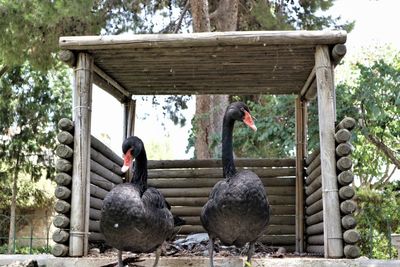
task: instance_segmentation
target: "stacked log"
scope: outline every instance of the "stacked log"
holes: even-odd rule
[[[324,255],[324,240],[323,217],[322,185],[321,166],[320,149],[317,148],[306,158],[305,163],[306,168],[305,171],[305,194],[306,198],[305,215],[306,222],[305,232],[307,237],[306,240],[306,251],[309,253]]]
[[[103,242],[104,238],[100,230],[100,223],[102,203],[105,196],[114,186],[123,182],[123,173],[120,171],[123,164],[122,158],[115,153],[109,148],[96,138],[92,136],[91,138],[90,161],[90,200],[89,223],[89,242]]]
[[[184,235],[194,233],[205,232],[200,221],[200,213],[203,206],[208,199],[208,196],[213,186],[222,179],[222,165],[221,160],[170,160],[166,161],[148,161],[148,185],[155,187],[160,190],[170,204],[171,208],[173,214],[181,217],[187,222],[178,230],[178,234]],[[295,238],[295,163],[294,159],[269,160],[265,159],[260,160],[256,159],[238,159],[235,162],[238,169],[248,168],[257,173],[263,182],[272,208],[272,214],[270,222],[265,235],[261,237],[260,241],[270,246],[283,246],[292,251],[294,250]],[[101,234],[95,235],[89,235],[90,241],[100,241],[104,239]],[[90,229],[100,228],[98,222],[91,220]],[[94,218],[97,214],[91,214]]]
[[[53,225],[57,228],[52,237],[55,244],[52,249],[52,254],[58,257],[67,256],[69,249],[68,245],[69,237],[70,204],[72,173],[73,139],[73,125],[70,119],[61,119],[58,124],[58,127],[60,131],[57,136],[58,144],[55,152],[58,157],[55,167],[56,169],[56,173],[55,180],[57,184],[55,191],[55,195],[57,199],[54,209],[57,213],[53,220]]]
[[[356,220],[353,214],[357,208],[356,203],[353,199],[355,193],[354,189],[351,185],[353,181],[353,175],[351,171],[352,165],[351,154],[353,150],[353,147],[350,142],[351,136],[351,132],[355,127],[356,124],[353,118],[345,117],[336,127],[336,133],[335,137],[336,143],[337,170],[338,178],[338,185],[340,202],[340,208],[342,216],[341,221],[343,233],[343,239],[345,243],[344,248],[344,254],[346,258],[356,258],[360,256],[360,248],[356,245],[360,238],[360,234],[355,230],[356,224]]]

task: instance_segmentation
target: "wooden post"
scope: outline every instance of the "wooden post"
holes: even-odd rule
[[[334,137],[335,133],[335,109],[334,84],[332,72],[333,67],[330,60],[328,45],[317,45],[315,57],[318,100],[319,127],[320,145],[321,169],[322,181],[322,193],[324,220],[324,253],[326,258],[339,258],[343,257],[343,245],[340,214],[338,190],[336,174],[335,141]]]
[[[136,104],[136,100],[129,99],[125,104],[124,102],[124,130],[123,134],[124,134],[123,138],[124,140],[128,137],[134,135],[135,119]]]
[[[90,189],[90,138],[92,98],[93,59],[88,53],[79,53],[77,59],[77,64],[74,73],[75,78],[74,83],[74,99],[73,116],[75,125],[73,165],[72,182],[71,207],[70,236],[70,241],[69,256],[82,256],[87,255],[88,249],[88,235],[89,213]]]
[[[304,251],[304,175],[303,177],[304,169],[304,162],[306,147],[306,118],[305,120],[307,114],[306,103],[301,100],[300,95],[296,99],[295,107],[296,113],[296,252],[303,253]]]

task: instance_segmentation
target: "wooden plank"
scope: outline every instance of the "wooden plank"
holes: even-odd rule
[[[318,212],[323,210],[323,203],[322,199],[321,199],[317,201],[308,207],[306,209],[306,213],[309,217],[310,216]]]
[[[309,184],[311,185],[306,186],[305,191],[306,195],[310,195],[320,188],[321,188],[322,184],[322,176],[320,175],[314,180]]]
[[[317,234],[319,235],[314,235],[308,236],[307,241],[308,244],[311,245],[324,245],[324,235],[322,234]]]
[[[295,234],[295,226],[293,225],[268,225],[267,227],[266,234],[269,235],[290,235]],[[180,229],[178,233],[182,234],[202,233],[206,231],[205,230],[202,225],[183,225]]]
[[[184,168],[209,168],[222,167],[222,159],[204,159],[200,160],[148,160],[148,169],[161,169]],[[291,158],[281,159],[255,159],[243,158],[235,159],[235,166],[238,167],[295,167],[295,159]]]
[[[234,32],[210,32],[192,33],[170,34],[137,34],[133,35],[95,36],[74,36],[60,37],[59,42],[59,48],[73,50],[104,49],[126,48],[155,47],[180,47],[203,46],[245,45],[264,45],[262,46],[281,44],[287,45],[290,44],[294,45],[299,44],[322,44],[327,45],[332,44],[345,43],[347,34],[345,31],[244,31],[242,32],[236,31]]]
[[[356,227],[357,223],[357,222],[354,216],[350,214],[343,216],[341,221],[343,229],[352,229]]]
[[[346,129],[350,131],[354,129],[356,125],[356,120],[350,117],[344,117],[343,120],[338,123],[335,129],[337,131],[341,129]]]
[[[319,165],[320,167],[321,161],[319,156],[318,156],[307,166],[306,170],[306,174],[309,175],[311,174],[313,170],[315,170]]]
[[[93,172],[91,172],[90,175],[90,181],[92,184],[97,186],[107,191],[109,191],[116,185],[107,179]]]
[[[90,207],[93,208],[98,209],[102,209],[102,205],[103,201],[102,199],[91,196],[90,199]]]
[[[108,93],[120,102],[121,102],[125,101],[127,97],[113,86],[105,80],[99,75],[97,73],[93,73],[93,83],[97,86],[102,89],[106,92]]]
[[[153,187],[160,188],[170,188],[172,184],[176,188],[181,188],[202,187],[213,187],[217,182],[222,180],[217,178],[210,178],[208,179],[202,178],[157,178],[148,179],[148,185]],[[295,186],[295,178],[261,178],[261,180],[266,187],[271,186]]]
[[[77,65],[75,69],[74,90],[74,102],[73,115],[75,132],[80,134],[74,135],[74,148],[72,182],[71,213],[69,253],[70,256],[83,256],[87,255],[88,249],[88,244],[87,235],[83,234],[88,232],[89,210],[89,202],[90,192],[89,188],[90,180],[90,161],[89,157],[91,140],[90,136],[91,118],[92,86],[92,77],[93,59],[88,53],[79,53],[77,57]]]
[[[322,222],[323,220],[323,212],[321,209],[321,211],[314,214],[310,216],[307,216],[306,221],[307,225],[311,225]]]
[[[90,155],[91,159],[95,161],[101,165],[102,166],[114,173],[120,176],[124,175],[123,174],[121,170],[121,165],[117,164],[113,161],[108,158],[104,155],[92,147],[90,150]]]
[[[339,195],[340,199],[344,199],[343,200],[354,198],[353,197],[355,194],[355,189],[354,191],[353,187],[349,186],[344,186],[339,189]]]
[[[114,152],[108,147],[95,137],[93,136],[91,136],[91,146],[96,150],[101,153],[106,157],[111,160],[118,165],[122,167],[123,163],[123,159]]]
[[[119,184],[122,183],[122,177],[116,173],[115,173],[104,167],[95,161],[91,159],[90,162],[90,171],[97,174],[111,182],[115,184]]]
[[[295,216],[293,215],[271,215],[269,223],[269,225],[295,225]],[[185,216],[181,218],[184,219],[187,225],[201,225],[200,217],[198,216]]]
[[[122,86],[120,84],[107,74],[100,68],[96,65],[94,63],[93,67],[93,71],[99,76],[112,86],[127,98],[131,98],[131,94]]]
[[[295,102],[296,126],[296,193],[295,197],[296,213],[296,251],[300,253],[304,253],[304,161],[306,150],[306,142],[307,138],[306,127],[306,122],[307,104],[302,101],[300,97],[297,97]]]
[[[305,165],[308,166],[318,155],[319,157],[320,152],[320,148],[319,147],[317,148],[306,157],[305,161]]]
[[[321,223],[314,224],[306,227],[306,231],[307,235],[312,235],[323,234],[324,232],[324,224],[323,222],[319,222]]]
[[[305,183],[306,181],[306,185],[308,185],[312,183],[317,177],[321,175],[321,167],[320,165],[314,169],[306,178]]]
[[[322,187],[319,188],[314,192],[306,198],[306,205],[310,206],[311,205],[317,201],[321,199],[322,199]]]
[[[320,148],[322,184],[323,196],[322,194],[324,217],[330,219],[324,220],[325,250],[325,257],[332,258],[339,258],[343,257],[343,242],[341,232],[339,201],[336,173],[335,144],[335,121],[334,84],[332,72],[332,65],[330,61],[329,50],[328,46],[324,45],[317,45],[316,50],[315,58],[318,98],[318,105]]]

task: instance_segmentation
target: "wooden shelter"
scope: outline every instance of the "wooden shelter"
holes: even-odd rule
[[[264,167],[263,173],[283,165],[288,176],[293,168],[293,189],[290,194],[293,198],[294,238],[290,241],[298,252],[306,252],[306,230],[305,175],[305,164],[313,163],[309,170],[319,169],[318,178],[308,179],[314,185],[307,193],[315,193],[309,203],[319,205],[309,214],[319,218],[314,220],[318,224],[311,224],[310,233],[317,233],[309,243],[310,251],[318,251],[330,258],[343,258],[344,247],[338,189],[335,144],[335,106],[334,67],[345,54],[346,31],[260,31],[256,32],[223,32],[180,34],[150,34],[142,35],[61,37],[59,44],[61,49],[60,58],[74,67],[74,99],[73,116],[75,132],[73,146],[73,159],[69,230],[69,256],[86,256],[89,227],[95,226],[96,211],[90,207],[97,205],[90,193],[98,187],[91,184],[91,170],[95,165],[89,156],[96,156],[91,147],[95,141],[90,135],[92,82],[97,85],[125,104],[125,136],[133,134],[135,105],[131,95],[196,94],[294,94],[298,96],[295,103],[296,111],[296,160],[254,161],[250,167]],[[320,152],[315,153],[307,163],[307,102],[318,97]],[[183,161],[177,165],[167,167],[164,162],[154,163],[155,172],[161,180],[154,180],[154,185],[163,188],[163,180],[169,168],[180,168],[183,177],[191,177],[183,169],[201,168],[210,165],[220,166],[220,161],[201,162],[197,161]],[[177,190],[173,188],[164,188],[163,193],[172,198],[172,205],[184,208],[180,198],[173,198]],[[193,191],[185,190],[195,197],[205,193],[200,189]],[[210,174],[206,171],[196,171],[197,178]],[[184,187],[183,183],[177,177],[177,187]],[[201,204],[206,199],[196,199]],[[195,225],[196,218],[189,218]],[[277,225],[277,233],[283,232]],[[243,166],[250,163],[244,161]],[[98,189],[100,195],[104,192]]]

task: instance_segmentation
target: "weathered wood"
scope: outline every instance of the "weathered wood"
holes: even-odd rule
[[[113,86],[104,79],[98,74],[94,72],[93,75],[93,83],[108,93],[120,102],[122,103],[122,102],[126,101],[127,97]]]
[[[314,245],[310,246],[307,246],[306,250],[308,253],[319,254],[324,255],[324,246],[322,245]]]
[[[89,232],[101,232],[100,227],[100,221],[98,220],[89,220]]]
[[[295,197],[296,213],[296,226],[295,230],[296,236],[296,251],[300,253],[304,253],[304,189],[304,160],[307,149],[306,147],[307,139],[307,103],[303,101],[300,96],[298,96],[295,103],[296,125],[296,193]]]
[[[351,134],[349,130],[345,129],[341,129],[337,131],[334,136],[337,143],[343,143],[348,142],[351,138]]]
[[[74,147],[72,181],[71,212],[69,255],[73,257],[78,256],[83,256],[87,255],[88,249],[88,244],[87,235],[81,233],[88,233],[89,210],[90,186],[90,159],[89,159],[91,140],[91,135],[90,133],[91,125],[92,81],[93,59],[91,55],[87,53],[78,53],[76,67],[74,73],[74,105],[73,110],[74,130],[77,134],[74,135]]]
[[[319,147],[317,148],[310,154],[309,154],[305,160],[305,165],[308,166],[316,157],[320,155],[320,149]]]
[[[58,54],[58,58],[69,66],[71,67],[75,66],[76,62],[76,58],[73,52],[69,50],[61,50]]]
[[[60,172],[56,174],[55,178],[55,182],[59,185],[67,186],[70,185],[72,179],[71,175],[68,174],[63,172]]]
[[[213,186],[222,179],[212,178],[208,179],[200,178],[163,178],[159,179],[148,179],[148,185],[153,187],[160,188],[170,188],[172,184],[176,188],[204,187],[211,187]],[[293,177],[291,178],[261,178],[261,180],[265,186],[295,186],[295,178]]]
[[[93,68],[94,72],[110,84],[117,90],[125,96],[125,97],[130,98],[131,98],[131,93],[130,93],[122,86],[116,81],[106,73],[100,68],[96,65],[94,65]]]
[[[149,170],[148,175],[149,179],[156,178],[222,178],[222,168],[210,168],[194,169],[188,168],[190,169],[167,169]],[[249,169],[257,174],[260,178],[275,177],[280,177],[295,176],[296,172],[296,168],[269,168],[253,167]],[[243,168],[237,167],[238,171],[243,170]]]
[[[306,223],[307,225],[311,225],[322,222],[323,220],[323,212],[322,210],[319,212],[314,214],[307,217],[306,219]]]
[[[322,199],[322,187],[319,188],[314,192],[306,198],[306,205],[309,206],[316,202],[317,201],[321,199]]]
[[[267,234],[269,235],[262,235],[258,240],[258,242],[272,246],[287,245],[293,245],[295,242],[295,235],[271,235]]]
[[[307,241],[308,244],[311,245],[324,245],[324,235],[322,234],[318,234],[320,235],[314,235],[308,236]]]
[[[300,92],[300,96],[306,100],[309,101],[310,99],[306,97],[306,94],[311,90],[311,86],[312,84],[315,80],[315,74],[316,72],[315,65],[309,74],[306,81],[303,86]]]
[[[345,156],[347,156],[351,154],[354,149],[354,148],[350,143],[346,142],[347,143],[341,143],[337,146],[335,152],[336,150],[336,155],[340,157]]]
[[[315,235],[324,233],[324,223],[322,222],[312,225],[310,225],[306,227],[306,233],[309,235]]]
[[[64,159],[68,159],[72,158],[73,154],[73,149],[68,146],[63,144],[59,144],[56,149],[56,152],[55,152],[57,156]]]
[[[104,167],[95,161],[94,160],[90,160],[90,170],[95,173],[106,179],[115,184],[123,183],[122,182],[122,177],[119,175],[115,173]]]
[[[218,159],[205,159],[201,160],[148,160],[148,169],[161,169],[184,168],[220,168],[222,165],[222,160]],[[295,159],[290,158],[282,159],[255,159],[243,158],[235,159],[235,166],[238,167],[295,167]]]
[[[103,189],[95,185],[91,184],[90,185],[90,195],[97,198],[102,199],[106,196],[109,191]]]
[[[57,186],[55,190],[55,194],[56,198],[63,200],[68,199],[71,195],[71,190],[68,188],[64,186]]]
[[[114,152],[108,147],[105,145],[99,140],[93,136],[91,136],[91,146],[96,150],[101,153],[106,157],[111,160],[118,165],[121,166],[123,165],[123,159]]]
[[[304,94],[306,95],[304,96],[307,101],[312,101],[316,99],[317,95],[317,84],[316,79],[314,79],[309,87],[308,91]]]
[[[72,170],[72,166],[71,162],[65,159],[60,159],[62,158],[58,159],[57,159],[56,163],[55,168],[57,172],[61,172],[70,173]]]
[[[295,226],[293,225],[269,225],[267,229],[267,233],[270,235],[282,235],[295,234]],[[205,232],[205,231],[202,225],[183,225],[179,232],[179,234],[185,234],[198,233]]]
[[[96,150],[92,147],[90,150],[90,155],[91,159],[95,161],[112,172],[120,176],[124,175],[123,174],[121,170],[121,166],[112,161]]]
[[[120,35],[112,36],[74,36],[60,37],[59,44],[60,48],[73,50],[78,49],[82,50],[97,49],[132,48],[153,47],[180,47],[201,46],[242,45],[250,44],[255,45],[259,44],[264,46],[268,45],[311,44],[333,44],[344,43],[346,40],[346,31],[252,31],[248,32],[244,31],[242,32],[208,32],[194,33],[172,34],[144,34],[124,36]]]
[[[343,239],[346,243],[347,244],[354,244],[358,242],[361,238],[361,237],[358,231],[354,229],[348,229],[350,230],[346,230],[343,234]]]
[[[69,238],[69,233],[67,231],[60,229],[56,229],[53,233],[52,237],[53,241],[57,243],[62,243],[60,244],[67,242]]]
[[[311,174],[313,170],[315,170],[319,165],[320,167],[321,161],[319,156],[317,156],[308,166],[306,169],[306,174],[309,175]]]
[[[340,209],[342,213],[347,215],[352,213],[356,210],[357,206],[355,201],[351,200],[344,200],[340,205]]]
[[[354,216],[350,214],[343,216],[341,220],[342,223],[342,227],[347,230],[348,229],[352,229],[356,227],[357,223],[357,222]]]
[[[73,121],[67,118],[62,118],[58,123],[58,128],[62,131],[72,132],[74,128],[74,124]]]
[[[60,143],[66,145],[73,145],[74,138],[72,134],[66,131],[63,131],[57,134],[57,139],[59,142]]]
[[[333,62],[331,62],[335,65],[338,65],[341,60],[345,55],[347,51],[345,44],[336,44],[332,49],[331,55],[332,57]]]
[[[337,168],[341,171],[346,171],[351,169],[352,167],[352,161],[350,157],[340,157],[342,158],[338,159],[337,164],[336,163]]]
[[[346,258],[352,259],[360,257],[361,252],[360,248],[356,245],[345,245],[344,248],[344,254]]]
[[[89,217],[92,220],[100,220],[101,216],[101,210],[90,208]]]
[[[306,208],[306,214],[310,216],[318,212],[323,210],[323,201],[324,200],[320,199],[310,206]]]
[[[98,209],[102,209],[103,200],[102,199],[91,196],[90,199],[90,207],[93,208]]]
[[[174,215],[183,216],[199,216],[201,212],[202,208],[202,206],[196,207],[174,206],[171,207],[171,211]],[[271,205],[272,210],[271,214],[276,215],[294,215],[295,213],[295,206],[293,205]]]
[[[313,181],[312,182],[310,185],[306,186],[306,187],[305,191],[306,195],[310,195],[318,189],[321,188],[322,184],[322,179],[321,175],[319,176]]]
[[[344,186],[339,189],[339,197],[344,200],[354,198],[352,197],[356,194],[355,193],[354,189],[350,186]]]
[[[70,210],[70,204],[67,202],[63,200],[59,200],[55,203],[54,208],[54,210],[59,213],[64,214],[68,213]]]
[[[95,185],[101,188],[107,190],[105,191],[110,191],[115,185],[115,184],[103,177],[93,172],[91,172],[90,175],[90,182]]]
[[[165,197],[208,197],[210,192],[211,192],[212,187],[202,187],[198,188],[192,187],[190,188],[159,188],[159,190],[163,195]],[[295,187],[293,186],[276,186],[270,187],[265,187],[268,196],[276,195],[283,196],[291,196],[295,194]]]
[[[346,129],[350,131],[354,129],[356,125],[356,120],[350,117],[345,117],[341,122],[340,121],[336,127],[336,131],[340,130],[341,129]]]
[[[310,175],[306,177],[306,185],[312,184],[310,183],[319,176],[321,175],[321,166],[318,166],[317,168],[312,171]]]
[[[63,214],[57,214],[53,219],[53,225],[58,228],[64,229],[68,227],[70,223],[70,219],[66,216]]]
[[[52,246],[52,254],[56,257],[62,257],[67,256],[69,251],[69,247],[67,245],[61,244],[54,244],[56,245]]]
[[[269,225],[295,225],[295,215],[271,215],[269,223]],[[198,216],[185,216],[181,218],[184,219],[187,225],[201,225],[200,217]]]
[[[343,186],[348,185],[352,183],[354,179],[354,176],[352,172],[350,171],[342,171],[338,176],[338,183]]]

